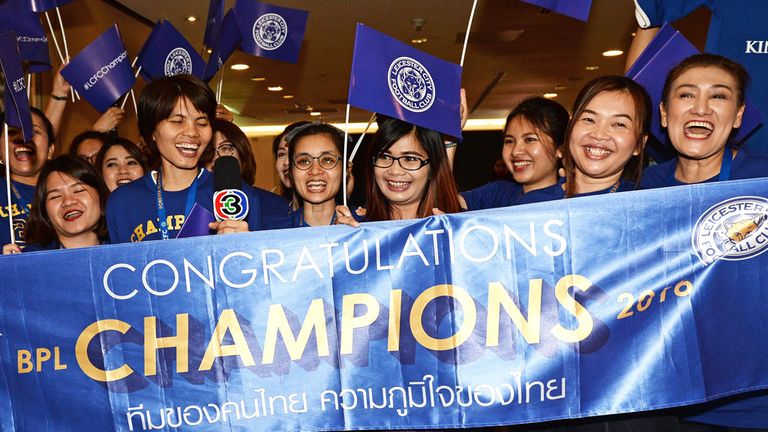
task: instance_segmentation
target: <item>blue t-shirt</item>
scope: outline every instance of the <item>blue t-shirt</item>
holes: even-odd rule
[[[253,187],[254,192],[258,198],[261,212],[261,218],[264,229],[274,224],[273,221],[275,221],[283,219],[290,214],[292,210],[290,202],[284,198],[278,195],[263,189],[257,187]]]
[[[26,244],[24,240],[26,231],[28,214],[30,213],[36,187],[13,181],[12,180],[11,201],[10,207],[7,202],[6,190],[7,184],[5,178],[0,178],[0,187],[2,191],[0,195],[0,245],[11,244],[11,236],[9,230],[9,213],[13,218],[13,227],[16,244],[23,248]],[[19,197],[15,196],[18,191]]]
[[[750,72],[751,83],[746,96],[747,100],[762,114],[764,121],[768,121],[768,83],[765,79],[768,75],[768,41],[768,9],[764,0],[636,0],[638,24],[642,27],[659,26],[668,21],[672,22],[685,16],[701,6],[709,8],[712,12],[705,51],[722,55],[740,63]],[[768,154],[768,125],[764,125],[756,130],[743,145],[756,152]]]
[[[729,180],[734,180],[758,178],[768,176],[768,156],[765,155],[752,153],[745,149],[740,149],[732,160]],[[644,170],[641,182],[641,189],[651,189],[655,188],[686,185],[674,177],[675,171],[679,160],[676,158],[663,163],[649,167]],[[702,183],[715,182],[719,180],[719,174],[702,182]],[[725,149],[730,152],[730,149]]]
[[[475,189],[460,193],[466,202],[468,210],[476,210],[496,208],[524,204],[554,200],[563,198],[563,190],[559,183],[548,187],[531,191],[524,193],[522,185],[511,181],[500,180],[489,183]]]
[[[138,179],[115,190],[109,197],[106,208],[106,214],[110,240],[112,244],[163,239],[159,228],[157,183],[153,171]],[[180,191],[163,191],[163,199],[170,238],[174,238],[184,223],[188,188]],[[195,202],[213,214],[213,195],[214,191],[213,176],[204,168],[198,176]],[[259,198],[254,188],[243,183],[240,188],[248,195],[250,209],[246,220],[251,231],[262,229],[261,214]]]

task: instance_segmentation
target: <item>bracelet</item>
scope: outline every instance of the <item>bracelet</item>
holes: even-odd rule
[[[68,98],[65,96],[60,96],[53,94],[51,94],[51,98],[57,101],[67,101]]]
[[[448,149],[453,148],[458,146],[458,142],[454,141],[445,141],[444,144],[445,149]]]

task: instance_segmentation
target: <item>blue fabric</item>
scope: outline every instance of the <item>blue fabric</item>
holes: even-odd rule
[[[106,215],[110,239],[113,244],[163,239],[159,229],[157,214],[157,187],[151,172],[141,178],[118,188],[111,194],[107,202]],[[164,191],[163,196],[167,216],[170,220],[169,227],[169,237],[174,238],[183,225],[185,218],[184,212],[186,204],[187,189],[172,192]],[[196,202],[213,214],[212,202],[214,189],[212,173],[203,169],[198,180]],[[248,195],[250,210],[246,220],[251,231],[262,229],[261,208],[259,195],[254,188],[243,183],[240,188]]]
[[[0,65],[3,69],[5,82],[4,100],[5,116],[5,122],[10,126],[20,128],[25,142],[31,141],[33,134],[33,128],[29,103],[26,92],[26,81],[22,64],[22,59],[17,48],[17,42],[13,32],[1,32],[0,37]]]
[[[141,68],[141,75],[149,81],[167,76],[186,73],[191,74],[199,78],[203,76],[206,65],[199,53],[170,22],[165,19],[157,23],[148,37],[138,55],[136,66]]]
[[[768,177],[768,156],[761,154],[753,153],[746,149],[740,149],[732,160],[730,180],[748,179],[755,178]],[[679,160],[676,158],[663,163],[647,167],[644,171],[640,185],[641,189],[650,189],[663,187],[678,186],[687,184],[676,179],[674,175]],[[710,178],[701,183],[714,182],[718,181],[719,174]],[[725,151],[731,151],[728,147]]]
[[[403,221],[272,231],[12,255],[0,260],[0,425],[5,430],[57,432],[155,430],[298,430],[439,429],[517,424],[653,410],[689,405],[768,388],[767,302],[768,224],[760,217],[768,212],[768,178],[603,195]]]
[[[236,0],[233,10],[242,32],[241,50],[253,55],[293,63],[298,61],[309,15],[308,11],[269,4],[252,0]]]
[[[258,197],[260,208],[262,222],[264,226],[273,225],[271,221],[283,219],[291,213],[291,203],[283,197],[263,189],[257,187],[253,187],[253,193]]]
[[[13,181],[14,186],[21,196],[22,200],[26,202],[27,208],[22,209],[12,190],[11,195],[11,207],[8,206],[6,192],[6,179],[0,176],[0,187],[3,192],[0,195],[0,241],[3,246],[11,242],[11,237],[8,224],[9,212],[13,216],[15,237],[19,246],[23,248],[26,244],[24,240],[24,235],[26,231],[28,214],[31,210],[31,204],[33,201],[36,187]]]
[[[33,73],[43,72],[51,69],[47,38],[38,14],[29,10],[29,2],[22,0],[5,0],[0,3],[0,31],[12,30],[16,33],[19,49],[22,59],[29,61],[29,71]]]
[[[720,54],[744,65],[750,73],[751,84],[747,91],[747,100],[755,106],[762,115],[764,119],[768,119],[768,83],[765,78],[768,77],[768,62],[765,57],[768,53],[768,8],[763,0],[636,0],[639,9],[643,11],[650,21],[651,26],[660,26],[666,21],[674,21],[685,16],[700,6],[710,8],[712,14],[705,48],[707,52]],[[755,152],[768,153],[768,128],[765,124],[748,138],[744,145]]]

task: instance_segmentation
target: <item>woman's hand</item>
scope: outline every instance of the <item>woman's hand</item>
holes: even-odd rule
[[[230,122],[234,121],[234,116],[232,112],[227,109],[223,104],[218,104],[216,108],[216,118]]]
[[[248,223],[243,220],[238,221],[236,220],[224,220],[226,221],[214,222],[209,223],[209,229],[214,230],[219,234],[243,233],[249,231]]]
[[[345,206],[341,205],[336,205],[336,213],[335,224],[343,224],[354,227],[359,227],[359,223],[355,220],[349,208]]]
[[[92,128],[93,130],[101,132],[107,132],[115,128],[122,122],[125,117],[125,112],[123,109],[116,107],[110,107],[106,112],[99,117],[99,118],[94,124]]]
[[[53,80],[52,86],[52,90],[51,94],[56,96],[63,97],[68,97],[69,93],[71,89],[71,86],[66,80],[61,73],[62,69],[68,64],[64,62],[59,68]]]
[[[4,255],[15,254],[21,253],[21,248],[17,245],[13,243],[11,243],[3,246],[2,250],[2,254]]]

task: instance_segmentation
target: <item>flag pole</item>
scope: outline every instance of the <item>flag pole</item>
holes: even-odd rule
[[[349,158],[350,162],[352,162],[360,146],[365,135],[369,129],[376,117],[376,113],[373,113],[366,127],[353,148]]]
[[[51,37],[54,41],[55,47],[58,55],[62,64],[65,63],[64,56],[63,56],[57,39],[54,32],[48,12],[49,11],[44,12],[49,29],[51,33]]]
[[[28,72],[26,81],[27,91],[27,97],[28,101],[30,99],[31,85],[31,73],[29,73]]]
[[[65,31],[60,13],[59,7],[57,5],[55,8],[59,23],[59,24],[62,34],[63,43],[65,51],[65,56],[67,60],[68,62],[70,58],[68,48]]]
[[[8,134],[8,127],[7,123],[4,123],[4,153],[6,184],[6,192],[8,207],[7,209],[8,213],[9,227],[11,243],[16,244],[15,234],[13,228],[13,218],[11,194],[10,160]]]
[[[348,208],[347,195],[347,173],[349,160],[347,156],[349,133],[350,104],[348,102],[346,106],[345,123],[344,134],[343,157],[343,176],[342,180],[343,198],[343,205]]]
[[[474,16],[477,4],[477,0],[474,0],[473,3],[466,31],[465,36],[460,62],[460,66],[463,67],[464,63],[467,45]]]

